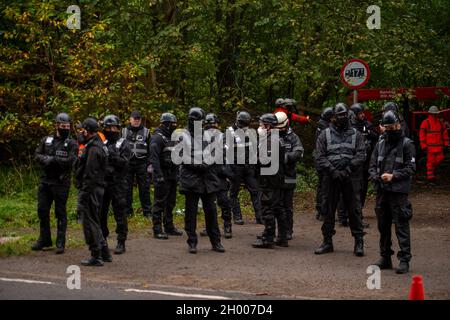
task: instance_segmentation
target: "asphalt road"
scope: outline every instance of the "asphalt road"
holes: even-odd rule
[[[69,289],[67,285],[67,279],[43,279],[37,280],[30,277],[17,278],[9,277],[0,277],[0,300],[91,300],[230,300],[234,299],[243,300],[255,298],[254,295],[242,293],[211,290],[204,290],[196,288],[161,286],[146,286],[146,288],[136,288],[129,284],[125,283],[103,282],[90,282],[81,286],[80,289]],[[266,296],[267,300],[273,298]]]

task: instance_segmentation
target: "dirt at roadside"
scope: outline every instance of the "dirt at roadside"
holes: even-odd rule
[[[223,254],[212,252],[207,238],[200,238],[198,255],[188,254],[184,237],[172,237],[168,242],[154,239],[144,232],[131,234],[127,246],[127,254],[114,257],[114,262],[102,268],[82,268],[82,276],[87,279],[96,280],[134,282],[144,287],[149,284],[162,284],[249,292],[260,295],[341,299],[407,299],[412,274],[421,274],[424,279],[426,297],[430,299],[450,299],[450,187],[421,187],[413,191],[410,199],[413,205],[414,215],[411,225],[413,256],[410,275],[398,275],[392,270],[382,271],[381,290],[367,290],[367,266],[378,259],[378,234],[373,210],[374,200],[369,197],[365,214],[370,225],[365,238],[366,256],[359,258],[352,255],[353,241],[348,228],[338,227],[334,241],[335,253],[318,256],[312,253],[321,241],[320,223],[314,217],[314,196],[310,194],[300,194],[296,195],[294,237],[289,248],[277,248],[273,250],[252,249],[251,244],[262,230],[262,226],[254,224],[249,215],[244,226],[233,226],[233,240],[222,239],[227,252]],[[38,277],[47,275],[66,279],[66,266],[77,263],[88,254],[86,248],[69,249],[66,254],[57,257],[52,251],[33,253],[23,256],[0,259],[0,275],[25,274]],[[398,247],[394,238],[394,251]]]

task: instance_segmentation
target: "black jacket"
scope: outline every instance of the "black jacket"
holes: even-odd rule
[[[151,135],[148,129],[142,125],[136,128],[129,125],[122,130],[122,136],[128,141],[131,152],[130,165],[150,165],[150,153]]]
[[[175,180],[177,175],[177,167],[171,160],[171,153],[174,146],[176,142],[171,140],[171,133],[166,127],[162,126],[156,129],[155,130],[151,138],[150,149],[150,160],[153,170],[153,177],[156,178],[162,177],[169,180]]]
[[[318,123],[318,124],[315,135],[315,140],[317,141],[318,136],[322,133],[321,132],[328,128],[330,123],[329,122],[324,120],[325,119],[320,119]]]
[[[250,140],[249,135],[252,131],[246,131],[249,129],[241,129],[236,126],[237,125],[233,125],[226,129],[226,135],[233,137],[233,143],[229,147],[233,147],[234,156],[233,161],[230,165],[250,166],[254,166],[256,163],[249,163],[253,160],[250,156],[254,154],[255,156],[257,153],[257,146]],[[240,163],[238,160],[238,155],[245,154],[244,163]]]
[[[374,186],[377,191],[381,190],[386,191],[404,193],[409,193],[411,186],[411,181],[416,169],[415,156],[415,148],[413,143],[410,139],[403,137],[396,143],[390,143],[387,140],[384,134],[376,145],[372,154],[369,171],[371,180],[374,182]],[[392,173],[393,177],[392,181],[388,183],[384,183],[381,179],[382,173]]]
[[[123,138],[121,138],[115,142],[106,141],[106,146],[108,150],[108,164],[106,170],[105,181],[109,183],[113,182],[116,183],[125,183],[128,168],[131,155],[131,151],[128,145],[128,141]]]
[[[304,151],[301,141],[297,134],[290,127],[284,137],[280,131],[281,144],[284,148],[285,153],[284,160],[285,167],[284,168],[284,179],[285,187],[289,187],[294,188],[296,183],[296,165],[298,161],[302,158]]]
[[[285,157],[285,150],[279,138],[276,142],[278,145],[278,155],[274,154],[275,150],[272,145],[271,136],[270,131],[266,138],[260,138],[258,145],[258,180],[259,188],[263,190],[281,189],[284,185],[284,175],[285,165],[284,161]],[[272,174],[266,174],[263,170],[268,168],[271,167],[274,169],[278,169]],[[267,154],[265,155],[263,151],[263,145],[266,144],[267,148]],[[270,160],[267,164],[264,157],[268,157]],[[278,167],[277,165],[275,162],[278,162]]]
[[[364,140],[361,134],[355,129],[350,126],[346,129],[340,130],[332,123],[329,128],[323,131],[319,136],[316,143],[316,164],[319,170],[320,170],[327,174],[331,174],[336,170],[345,170],[349,167],[352,173],[360,172],[366,158],[366,150]],[[327,131],[332,141],[332,146],[329,146],[327,140]]]
[[[199,152],[207,147],[207,142],[203,139],[197,143],[202,145],[198,147],[199,150],[195,150],[194,145],[195,145],[194,141],[193,134],[187,130],[185,130],[180,141],[177,146],[183,148],[183,150],[191,150],[190,156],[184,155],[186,158],[190,158],[190,162],[185,163],[185,162],[180,165],[180,186],[179,191],[183,194],[187,192],[200,193],[214,193],[220,191],[222,182],[218,175],[216,164],[207,164],[203,159],[203,162],[199,164],[194,164],[194,151]]]
[[[35,151],[35,158],[42,167],[41,182],[52,184],[70,185],[71,172],[77,159],[78,145],[74,139],[68,138],[63,140],[55,135],[44,137]]]
[[[86,143],[78,162],[78,166],[76,174],[77,182],[77,188],[82,191],[87,192],[93,192],[95,188],[99,186],[104,187],[105,185],[105,176],[108,163],[108,152],[106,147],[98,135],[95,135]]]
[[[376,130],[372,123],[367,120],[362,120],[352,119],[351,124],[354,128],[358,130],[363,136],[365,140],[366,148],[366,149],[369,155],[378,141],[379,139],[379,134]]]
[[[213,157],[215,155],[214,151],[220,149],[221,147],[223,155],[222,159],[222,163],[218,163],[211,166],[211,170],[214,170],[220,181],[219,191],[225,191],[229,190],[230,186],[230,182],[234,174],[231,165],[226,162],[226,154],[227,150],[226,145],[226,139],[225,135],[217,129],[210,129],[205,131],[205,135],[211,134],[211,142],[208,146],[216,145],[211,149]],[[219,161],[221,160],[217,159]]]

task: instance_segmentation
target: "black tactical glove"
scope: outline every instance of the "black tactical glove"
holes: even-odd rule
[[[342,174],[340,170],[333,170],[331,174],[333,180],[341,180]]]
[[[164,183],[165,181],[164,176],[160,175],[161,176],[157,176],[155,179],[157,183]]]
[[[43,159],[43,162],[44,166],[48,166],[54,162],[55,158],[52,156],[47,156],[49,155],[45,156]]]

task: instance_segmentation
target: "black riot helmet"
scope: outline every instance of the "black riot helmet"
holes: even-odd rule
[[[213,113],[210,113],[206,115],[204,122],[206,124],[212,125],[213,124],[218,124],[220,122],[218,117],[217,115]]]
[[[67,113],[60,113],[55,117],[54,121],[57,123],[69,123],[71,122],[71,118],[70,117]]]
[[[277,108],[280,107],[284,107],[285,105],[285,99],[281,98],[277,98],[275,101],[275,105]]]
[[[329,107],[327,107],[322,111],[321,118],[326,121],[329,122],[333,116],[334,115],[333,110],[333,108]]]
[[[160,118],[160,123],[165,123],[167,122],[172,123],[176,123],[177,121],[177,119],[175,115],[171,113],[163,113]]]
[[[394,102],[388,102],[384,104],[383,108],[383,112],[390,111],[398,112],[399,110],[398,105]]]
[[[400,120],[398,116],[394,111],[390,110],[388,110],[388,111],[384,113],[382,119],[381,123],[383,126],[386,125],[392,125],[400,123]]]
[[[251,117],[249,113],[245,111],[241,111],[237,113],[236,119],[236,123],[237,127],[242,128],[247,127],[250,125],[251,121]]]
[[[115,126],[120,127],[120,120],[117,116],[113,115],[107,115],[103,120],[103,127],[108,127]]]
[[[267,114],[263,114],[260,118],[259,121],[264,124],[268,125],[273,128],[274,127],[278,125],[278,120],[276,116],[274,114],[270,113],[265,113]]]
[[[352,110],[354,114],[357,115],[363,112],[364,112],[364,107],[363,105],[359,103],[357,103],[353,104],[350,108],[351,112]]]
[[[188,115],[188,119],[191,121],[200,121],[204,119],[205,115],[205,113],[203,109],[198,107],[192,107],[189,111]]]
[[[97,120],[91,117],[87,117],[82,123],[82,128],[89,132],[93,133],[98,131],[99,130],[99,126],[98,125]]]
[[[333,114],[336,116],[340,116],[339,115],[343,116],[344,115],[348,115],[348,109],[346,104],[344,103],[338,103],[334,106],[333,110]]]

